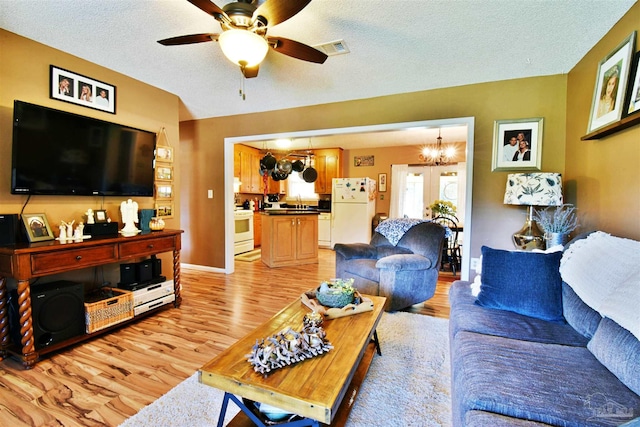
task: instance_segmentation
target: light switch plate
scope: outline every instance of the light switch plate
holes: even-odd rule
[[[211,199],[213,199],[213,190],[211,189],[209,189],[207,195],[208,193],[208,198]]]

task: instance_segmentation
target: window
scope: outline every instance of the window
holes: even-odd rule
[[[292,172],[288,177],[286,182],[287,188],[287,198],[296,199],[300,197],[301,200],[306,201],[318,200],[318,195],[315,191],[315,187],[314,183],[307,183],[301,176],[298,172]]]

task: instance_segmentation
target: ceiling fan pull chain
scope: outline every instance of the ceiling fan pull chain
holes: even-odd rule
[[[242,99],[243,101],[246,100],[246,94],[244,86],[245,82],[245,78],[243,74],[241,77],[241,83],[239,91],[239,95]]]

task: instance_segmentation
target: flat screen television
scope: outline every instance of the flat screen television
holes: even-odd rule
[[[154,165],[155,133],[40,106],[16,100],[14,105],[11,182],[11,194],[106,196],[153,196],[154,186]]]

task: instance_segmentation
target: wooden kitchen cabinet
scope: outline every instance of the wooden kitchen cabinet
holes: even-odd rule
[[[260,173],[260,165],[261,155],[260,150],[237,143],[234,147],[234,176],[238,177],[241,183],[239,193],[261,194],[263,187],[262,176]]]
[[[333,149],[314,150],[315,168],[318,173],[317,179],[315,182],[315,192],[319,194],[330,194],[332,191],[332,178],[342,178],[342,148],[337,148]]]
[[[262,237],[261,258],[263,263],[270,267],[276,267],[317,263],[318,259],[318,216],[316,212],[312,214],[262,214]]]

